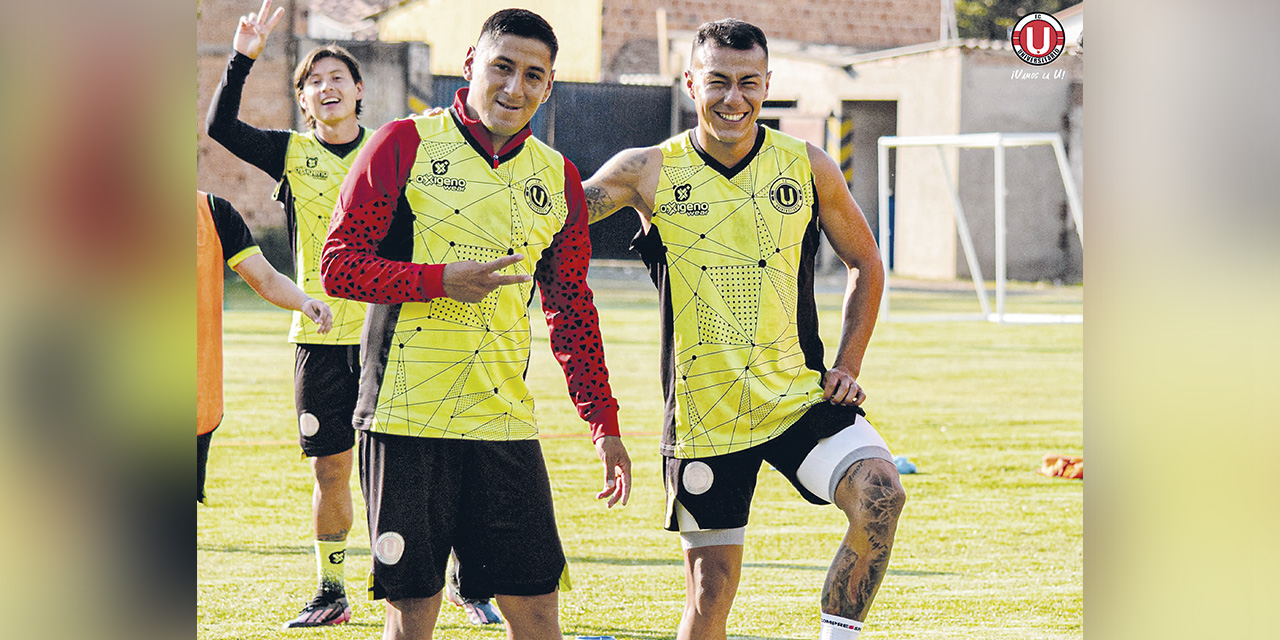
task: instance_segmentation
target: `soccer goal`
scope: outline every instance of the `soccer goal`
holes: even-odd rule
[[[889,149],[905,147],[933,147],[937,149],[946,183],[952,197],[957,230],[982,314],[948,315],[930,316],[928,320],[986,320],[999,323],[1083,323],[1083,314],[1038,314],[1006,312],[1007,224],[1005,181],[1005,148],[1050,145],[1053,149],[1077,235],[1083,248],[1083,222],[1080,196],[1068,163],[1062,138],[1059,133],[973,133],[967,134],[924,136],[882,136],[878,141],[879,242],[886,275],[889,271],[890,222],[889,211],[890,176],[889,171]],[[944,152],[947,147],[964,148],[992,148],[994,153],[995,307],[992,311],[961,200]],[[889,299],[890,288],[887,277],[878,317],[888,320],[890,312]]]

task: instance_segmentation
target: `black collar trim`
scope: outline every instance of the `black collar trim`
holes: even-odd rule
[[[750,164],[754,159],[763,145],[766,135],[765,127],[757,123],[757,133],[755,142],[749,153],[738,163],[732,168],[727,167],[714,158],[704,150],[698,142],[694,130],[689,130],[688,135],[694,149],[705,164],[719,173],[727,179],[731,180]]]
[[[354,151],[358,148],[366,136],[367,130],[364,126],[360,126],[358,136],[350,142],[338,144],[333,144],[326,142],[315,135],[315,140],[320,143],[322,147],[341,159],[345,159]]]

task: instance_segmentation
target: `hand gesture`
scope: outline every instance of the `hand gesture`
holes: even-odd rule
[[[442,279],[445,292],[448,297],[465,303],[478,303],[498,287],[532,281],[532,277],[526,274],[508,275],[499,275],[497,272],[524,259],[523,254],[514,254],[483,264],[471,260],[451,263],[444,267]]]
[[[302,305],[301,311],[319,326],[317,332],[320,334],[327,334],[332,328],[333,317],[331,309],[326,303],[309,297]]]
[[[597,499],[603,499],[608,497],[607,507],[610,508],[620,501],[625,506],[629,498],[631,479],[631,463],[628,453],[619,436],[603,436],[595,444],[597,454],[603,465],[604,473],[604,479],[603,490],[596,495]]]
[[[260,11],[246,16],[241,16],[238,25],[233,41],[233,50],[255,60],[263,49],[269,35],[284,14],[284,8],[279,8],[268,18],[272,0],[263,0]]]
[[[860,405],[866,398],[864,391],[856,381],[855,376],[838,367],[833,367],[827,371],[823,379],[823,399],[838,405]]]

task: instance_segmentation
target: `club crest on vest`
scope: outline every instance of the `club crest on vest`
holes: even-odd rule
[[[770,201],[776,210],[784,214],[795,214],[804,203],[799,184],[795,180],[785,177],[780,177],[771,185],[769,195]]]
[[[524,195],[528,206],[536,213],[540,215],[546,215],[550,212],[551,206],[551,200],[549,192],[541,180],[535,178],[531,178],[525,182]]]

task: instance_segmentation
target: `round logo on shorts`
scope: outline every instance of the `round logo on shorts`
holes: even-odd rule
[[[1055,60],[1064,51],[1065,41],[1065,33],[1062,25],[1052,14],[1035,12],[1021,18],[1010,33],[1010,42],[1019,58],[1031,65],[1042,66]]]
[[[710,489],[714,480],[714,475],[712,470],[706,463],[699,461],[695,461],[688,464],[683,471],[683,484],[687,492],[694,495],[701,495]]]
[[[781,177],[774,181],[770,188],[769,195],[770,201],[776,210],[784,214],[793,214],[799,210],[804,203],[799,184],[795,180],[785,177]]]
[[[396,532],[386,532],[379,535],[374,545],[374,552],[378,560],[385,565],[393,565],[399,562],[403,554],[405,547],[405,541],[402,535]]]
[[[318,432],[320,425],[317,417],[310,413],[304,412],[299,417],[299,432],[305,437],[310,437],[315,436]]]

